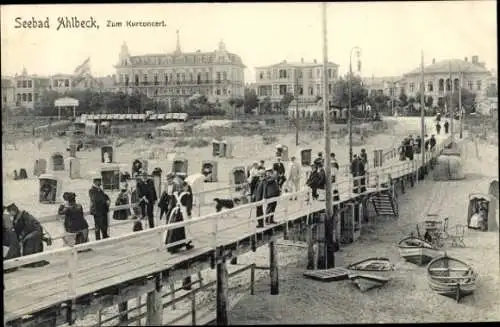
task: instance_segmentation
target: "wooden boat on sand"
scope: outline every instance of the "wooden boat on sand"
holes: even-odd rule
[[[403,239],[398,243],[399,255],[407,261],[420,266],[427,264],[434,258],[443,255],[443,252],[438,250],[434,248],[432,244],[418,238],[410,236]]]
[[[389,282],[395,269],[393,265],[388,258],[369,258],[350,265],[346,268],[350,271],[348,277],[348,278],[363,292],[373,288],[380,287]]]
[[[434,291],[441,295],[455,299],[458,303],[463,297],[473,294],[476,288],[476,282],[478,275],[472,268],[470,265],[457,259],[450,257],[445,254],[432,260],[429,264],[427,268],[429,286]]]

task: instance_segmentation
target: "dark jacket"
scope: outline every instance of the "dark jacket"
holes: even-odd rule
[[[115,202],[115,206],[121,206],[130,204],[129,201],[129,196],[128,192],[120,192]],[[114,210],[113,213],[113,219],[121,220],[125,220],[126,219],[131,215],[130,213],[130,209],[124,209],[120,210]]]
[[[277,162],[273,164],[273,170],[277,172],[279,176],[280,175],[284,175],[285,173],[285,168],[283,163],[281,162]]]
[[[37,219],[36,219],[30,214],[25,211],[20,211],[14,219],[13,224],[19,242],[23,245],[22,250],[22,255],[28,255],[44,251],[43,250],[43,244],[42,240],[43,234],[43,230],[41,225]]]
[[[69,233],[76,233],[89,228],[88,224],[84,216],[83,207],[79,204],[75,203],[68,206],[61,205],[58,210],[58,215],[64,215],[64,223],[65,231]]]
[[[368,162],[367,154],[365,151],[363,154],[363,151],[360,155],[361,160],[364,165],[366,165]]]
[[[313,169],[309,175],[308,179],[306,183],[309,187],[316,189],[324,189],[326,184],[326,174],[324,168],[319,168],[317,169]]]
[[[435,147],[436,143],[436,139],[431,137],[430,141],[429,142],[431,148]]]
[[[107,216],[109,211],[109,206],[108,201],[110,200],[107,194],[101,189],[93,185],[89,192],[89,196],[91,204],[90,213],[95,216]]]
[[[153,180],[149,178],[146,182],[142,181],[142,180],[137,182],[137,187],[138,195],[139,199],[140,199],[145,196],[146,198],[151,204],[157,201],[157,196],[156,191]]]
[[[357,159],[353,159],[351,163],[351,173],[353,177],[364,175],[364,165],[361,159],[359,158],[355,158]]]
[[[254,202],[256,202],[260,201],[264,199],[268,199],[274,197],[276,197],[280,195],[280,188],[277,180],[273,177],[267,177],[262,180],[261,180],[257,186],[254,196]]]
[[[3,246],[10,247],[7,253],[3,259],[6,260],[14,258],[21,256],[20,246],[18,238],[15,230],[12,224],[5,224],[6,219],[10,220],[10,218],[4,217],[3,232],[3,241],[2,239]]]

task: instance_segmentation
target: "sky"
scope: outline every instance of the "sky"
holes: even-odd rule
[[[72,73],[87,57],[91,57],[91,72],[96,77],[115,73],[113,66],[117,63],[121,45],[126,41],[131,55],[173,52],[176,46],[176,30],[179,30],[182,51],[214,51],[222,39],[228,51],[240,55],[245,65],[245,81],[255,82],[255,67],[269,65],[284,61],[323,60],[322,16],[320,3],[199,3],[183,4],[164,4],[1,5],[1,74],[12,76],[26,68],[29,74],[47,75],[59,73]],[[340,65],[339,72],[342,76],[348,70],[350,49],[355,46],[361,48],[361,76],[366,77],[398,76],[419,66],[422,50],[425,64],[430,64],[433,58],[438,60],[479,56],[479,62],[485,62],[488,69],[497,69],[497,54],[496,1],[478,1],[357,2],[331,3],[327,5],[328,59]],[[57,19],[64,16],[96,19],[99,29],[57,29]],[[165,21],[166,27],[106,27],[108,21]],[[26,20],[49,18],[51,28],[16,28],[16,17]]]

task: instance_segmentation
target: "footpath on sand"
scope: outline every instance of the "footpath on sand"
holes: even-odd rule
[[[392,281],[382,288],[361,293],[348,281],[324,283],[304,278],[306,250],[294,251],[300,260],[280,269],[280,296],[269,295],[268,279],[261,280],[256,288],[256,296],[246,295],[230,312],[230,324],[366,323],[498,321],[500,317],[500,290],[498,240],[498,233],[468,231],[465,237],[466,248],[454,248],[446,243],[445,248],[449,255],[456,257],[472,265],[479,273],[478,287],[474,295],[465,298],[459,303],[434,293],[428,286],[425,267],[420,267],[404,262],[399,256],[396,243],[415,228],[415,224],[424,221],[426,212],[435,212],[450,219],[450,226],[465,223],[467,208],[467,195],[471,192],[487,192],[489,182],[493,179],[498,179],[498,160],[483,161],[469,155],[464,161],[465,181],[435,182],[429,177],[399,197],[400,218],[392,218],[365,229],[357,242],[342,248],[336,255],[340,262],[351,263],[368,257],[383,256],[390,258],[397,265],[397,271]],[[482,158],[498,158],[498,147],[480,143],[479,150]],[[280,249],[280,259],[289,255]],[[474,144],[466,144],[472,148]]]

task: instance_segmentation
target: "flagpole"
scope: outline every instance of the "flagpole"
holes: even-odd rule
[[[329,124],[330,118],[328,100],[328,79],[327,68],[328,64],[327,39],[327,3],[323,2],[322,7],[323,37],[323,100],[324,112],[323,116],[324,120],[325,159],[325,173],[326,177],[325,194],[326,215],[324,224],[324,255],[319,257],[324,260],[318,260],[319,265],[318,266],[319,269],[326,269],[335,267],[335,257],[334,240],[335,230],[333,212],[332,177],[331,179],[331,164],[330,159],[331,147],[330,128]]]
[[[423,173],[425,169],[425,146],[424,148],[425,140],[425,111],[424,107],[425,103],[424,96],[425,92],[424,69],[424,54],[422,49],[421,54],[421,84],[420,91],[421,95],[420,99],[421,105],[421,146],[420,144],[421,158],[422,163],[421,165],[422,169],[421,170],[422,175],[421,177],[423,180]]]

